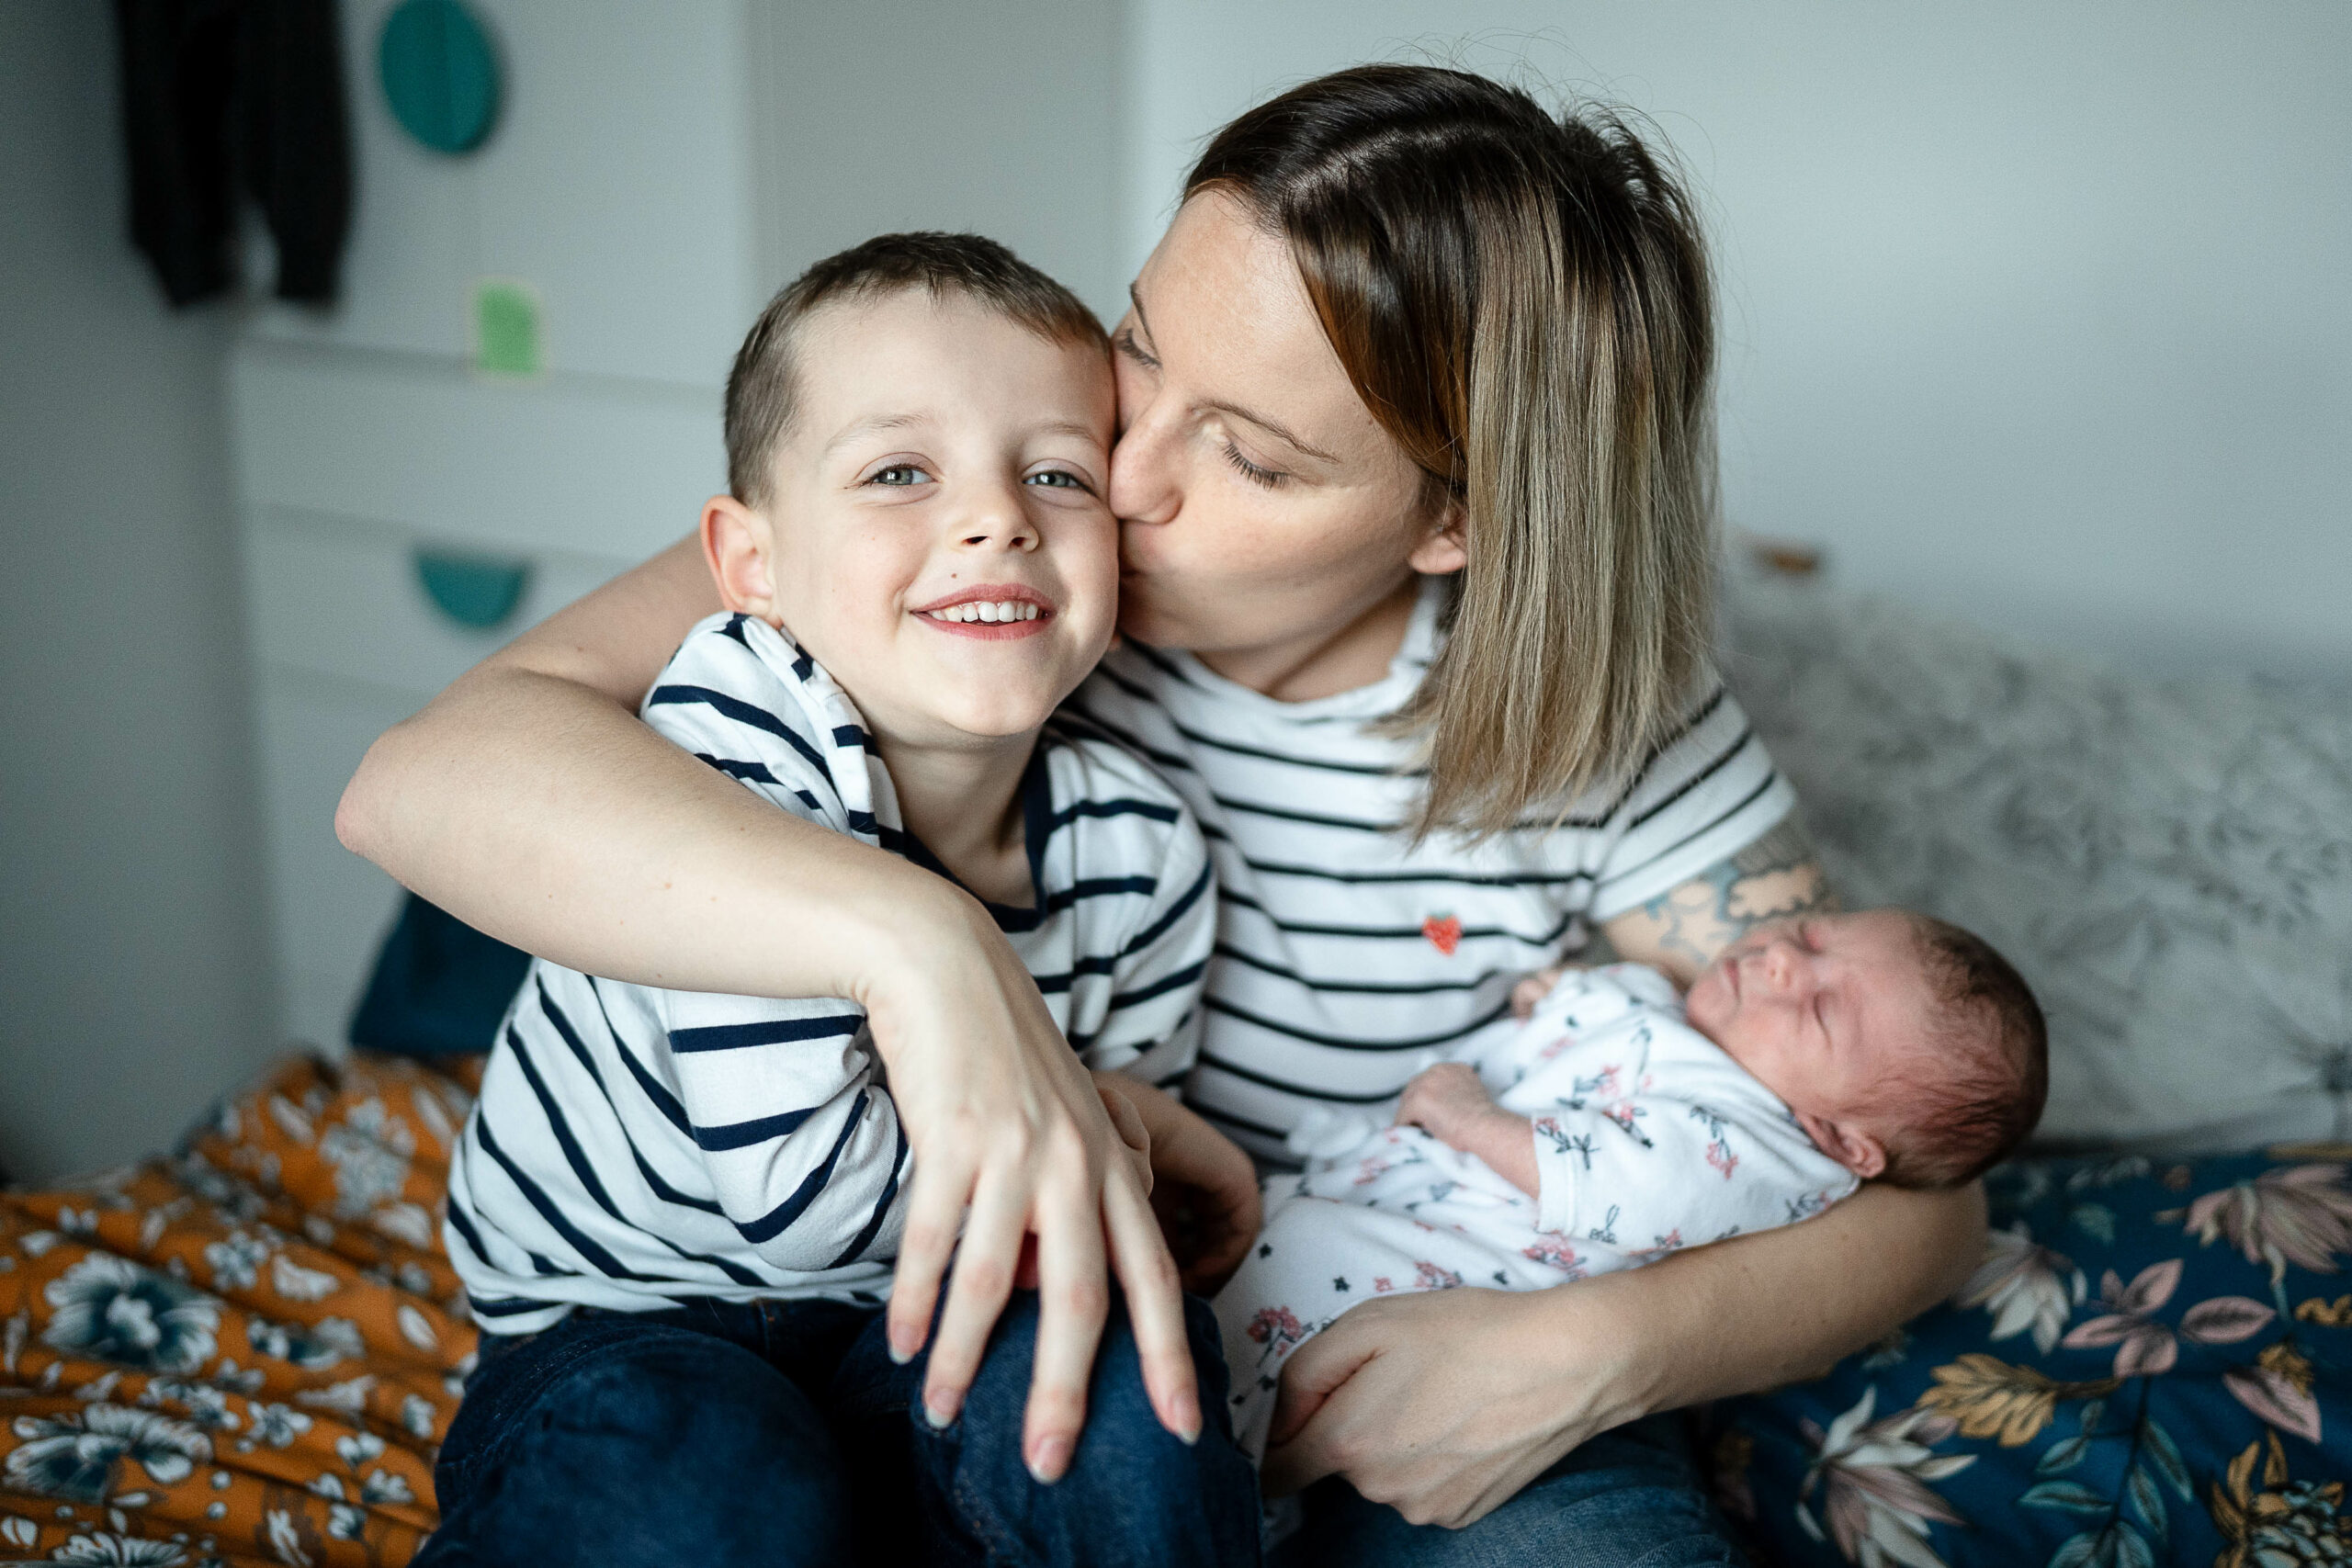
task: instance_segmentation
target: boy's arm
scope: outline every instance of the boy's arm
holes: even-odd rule
[[[1209,1293],[1237,1268],[1260,1226],[1261,1203],[1254,1168],[1245,1152],[1168,1092],[1188,1076],[1198,1053],[1204,970],[1216,939],[1216,897],[1204,843],[1192,815],[1175,802],[1135,802],[1174,811],[1163,841],[1152,857],[1157,872],[1152,897],[1119,944],[1104,1017],[1081,1051],[1107,1098],[1116,1093],[1138,1113],[1149,1134],[1152,1205],[1188,1290]]]
[[[1117,933],[1117,952],[1109,970],[1110,991],[1103,1012],[1091,1033],[1074,1033],[1072,1043],[1091,1069],[1113,1070],[1163,1089],[1177,1086],[1189,1074],[1197,1055],[1205,968],[1216,940],[1216,894],[1204,840],[1190,813],[1178,807],[1152,859],[1155,874],[1152,896],[1125,931]],[[1116,874],[1091,868],[1081,875]]]
[[[1115,1071],[1095,1074],[1107,1100],[1114,1095],[1132,1108],[1148,1134],[1153,1205],[1182,1275],[1184,1288],[1204,1296],[1214,1293],[1238,1268],[1262,1224],[1261,1195],[1254,1167],[1246,1152],[1166,1091]]]
[[[878,1084],[863,1032],[864,1014],[853,1005],[831,998],[788,1001],[701,993],[662,993],[662,1010],[687,1132],[700,1149],[721,1210],[747,1243],[776,1268],[811,1273],[895,1256],[904,1225],[910,1150],[890,1094]]]
[[[878,1084],[863,1008],[842,998],[777,998],[695,991],[658,993],[687,1132],[700,1150],[720,1207],[748,1244],[778,1268],[813,1273],[895,1254],[904,1227],[909,1145],[891,1096]],[[775,662],[784,657],[740,616],[690,635],[654,682],[644,713],[655,732],[783,811],[846,836],[865,786],[865,756],[834,749],[835,713]],[[845,800],[836,773],[854,769],[854,800]]]

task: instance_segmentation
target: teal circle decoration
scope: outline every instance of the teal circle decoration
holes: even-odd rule
[[[398,122],[424,146],[450,155],[467,152],[481,145],[494,125],[501,94],[497,62],[485,28],[461,0],[402,0],[388,16],[378,46],[379,77],[386,97]]]

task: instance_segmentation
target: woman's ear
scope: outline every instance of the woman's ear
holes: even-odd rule
[[[1417,573],[1433,576],[1457,573],[1466,566],[1466,508],[1459,499],[1449,497],[1407,563]]]
[[[722,603],[728,610],[749,614],[775,625],[773,580],[769,561],[771,536],[766,520],[730,495],[716,495],[707,502],[700,518],[700,539]]]
[[[1885,1170],[1887,1162],[1884,1146],[1879,1139],[1849,1124],[1836,1122],[1801,1111],[1795,1114],[1801,1127],[1823,1152],[1866,1181],[1880,1176]]]

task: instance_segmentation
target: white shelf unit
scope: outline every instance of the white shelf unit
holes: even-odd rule
[[[813,259],[883,229],[976,228],[1001,237],[1105,310],[1116,309],[1114,100],[1122,7],[1098,0],[1013,0],[994,8],[922,0],[879,9],[754,0],[473,0],[498,41],[507,90],[497,128],[480,152],[452,160],[416,147],[394,126],[377,86],[373,48],[393,0],[360,0],[343,7],[360,197],[339,307],[326,314],[261,306],[232,359],[230,386],[281,1021],[285,1033],[336,1050],[399,889],[334,839],[334,803],[368,743],[510,635],[688,531],[705,497],[724,487],[721,389],[734,347],[769,292]],[[481,380],[469,370],[468,301],[483,276],[524,279],[541,301],[544,377],[521,383]],[[529,584],[512,616],[489,631],[457,625],[428,601],[415,565],[420,550],[467,554],[523,567]]]

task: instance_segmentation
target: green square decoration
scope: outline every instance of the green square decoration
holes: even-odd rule
[[[474,367],[481,375],[506,378],[533,378],[545,373],[541,307],[536,289],[520,279],[485,276],[475,283],[472,302]]]

